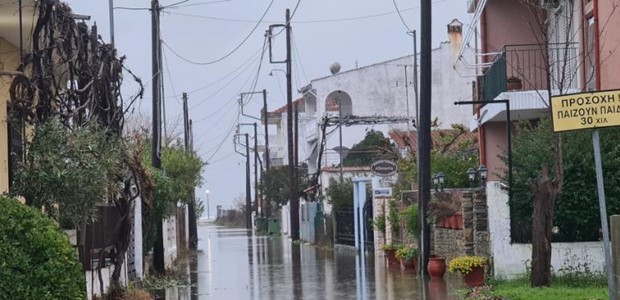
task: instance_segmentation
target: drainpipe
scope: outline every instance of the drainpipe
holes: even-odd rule
[[[599,41],[600,43],[599,37],[600,33],[599,31],[598,4],[598,0],[593,0],[593,7],[594,29],[594,46],[595,72],[596,76],[595,80],[596,90],[601,90],[600,65],[600,46]]]

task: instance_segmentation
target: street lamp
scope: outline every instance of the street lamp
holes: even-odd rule
[[[482,187],[486,181],[487,177],[488,170],[487,169],[485,165],[480,165],[479,169],[478,170],[480,177]]]
[[[476,172],[473,168],[469,168],[466,173],[468,177],[470,184],[470,189],[473,188],[473,184],[475,180],[476,176]]]
[[[206,196],[207,206],[206,208],[207,212],[207,219],[210,219],[209,206],[209,198],[210,190],[207,189],[205,192]]]
[[[434,174],[432,177],[433,184],[434,186],[435,192],[438,192],[439,181],[438,174]]]

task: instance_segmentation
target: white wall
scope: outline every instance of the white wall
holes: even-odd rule
[[[498,181],[487,182],[487,199],[490,237],[494,266],[494,270],[495,276],[506,278],[513,278],[526,273],[526,266],[531,262],[531,244],[510,244],[510,215],[507,192],[500,188]],[[604,269],[605,262],[602,242],[581,242],[577,243],[552,243],[552,270],[555,272],[568,267],[576,267],[586,265],[591,271],[602,272]]]
[[[333,92],[340,91],[350,96],[352,105],[352,114],[356,116],[371,116],[414,117],[416,113],[414,90],[412,83],[413,55],[409,55],[368,66],[342,72],[334,75],[312,80],[311,84],[312,94],[305,95],[317,102],[315,115],[310,115],[312,110],[307,108],[308,113],[304,117],[314,117],[316,123],[320,122],[322,117],[326,114],[337,116],[337,112],[326,112],[326,100]],[[438,118],[439,128],[450,128],[452,124],[468,124],[472,113],[470,106],[454,106],[455,101],[471,99],[474,70],[470,70],[460,66],[455,70],[452,65],[453,59],[460,46],[459,39],[453,39],[453,42],[444,42],[432,52],[432,118]],[[367,130],[372,129],[383,132],[386,137],[390,130],[395,129],[406,130],[406,123],[385,125],[357,125],[349,127],[343,127],[343,146],[349,148],[363,139]],[[330,150],[339,145],[339,134],[337,129],[327,137],[326,149],[322,161],[323,166],[335,165],[339,163],[339,157],[337,152]],[[407,65],[407,81],[405,81],[405,69],[403,65]],[[327,132],[338,127],[328,127]],[[467,57],[468,61],[474,61],[473,57]],[[311,149],[306,149],[304,153],[309,154]],[[300,145],[311,146],[311,144],[300,143]],[[300,150],[300,159],[305,159],[302,155]],[[467,52],[466,56],[473,55]],[[406,111],[409,106],[409,115]]]
[[[92,271],[85,271],[87,294],[87,300],[93,299],[93,296],[101,297],[100,288],[100,283],[99,279],[98,270]],[[114,269],[114,265],[110,265],[105,268],[101,268],[101,276],[103,284],[103,290],[105,294],[108,290],[109,285],[110,287],[110,281],[112,273]],[[127,266],[124,262],[121,274],[120,281],[122,285],[127,285],[126,275],[127,271]]]
[[[290,222],[290,208],[289,204],[287,204],[281,207],[281,221],[280,219],[281,230],[282,234],[288,235],[289,234]]]
[[[176,225],[176,217],[173,215],[163,220],[163,230],[164,252],[164,263],[166,269],[174,267],[172,266],[177,257],[177,243],[176,232],[177,234]]]

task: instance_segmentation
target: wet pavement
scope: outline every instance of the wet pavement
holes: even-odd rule
[[[441,300],[462,299],[452,292],[461,284],[460,279],[446,274],[445,279],[435,280],[421,279],[413,272],[386,265],[385,258],[367,254],[365,268],[360,268],[360,257],[350,250],[327,250],[304,244],[300,245],[292,243],[286,236],[255,236],[250,230],[221,227],[210,224],[198,226],[199,244],[199,254],[187,263],[180,263],[183,273],[189,274],[190,286],[166,289],[166,299],[223,299],[227,300],[244,299],[339,299],[424,299]]]

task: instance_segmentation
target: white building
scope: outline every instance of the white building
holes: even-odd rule
[[[303,98],[294,101],[299,108],[299,162],[308,162],[310,175],[317,173],[320,163],[320,168],[339,165],[340,132],[337,126],[326,127],[325,144],[320,155],[323,138],[321,125],[324,117],[338,117],[340,109],[343,117],[352,116],[365,118],[382,117],[415,119],[417,109],[413,77],[413,55],[410,55],[342,72],[313,80],[310,84],[302,89]],[[438,128],[448,128],[453,124],[467,124],[471,114],[471,107],[453,106],[455,101],[472,99],[472,82],[475,78],[475,70],[460,66],[454,68],[452,63],[457,56],[461,46],[462,32],[462,23],[455,19],[448,27],[448,41],[443,42],[432,51],[432,118],[437,120]],[[400,123],[380,124],[364,124],[342,127],[342,141],[343,153],[364,138],[367,130],[371,129],[382,131],[386,137],[391,129],[414,129],[413,124],[401,121]],[[277,134],[276,143],[270,145],[272,161],[287,163],[286,107],[282,107],[269,114],[270,124],[277,124]]]

